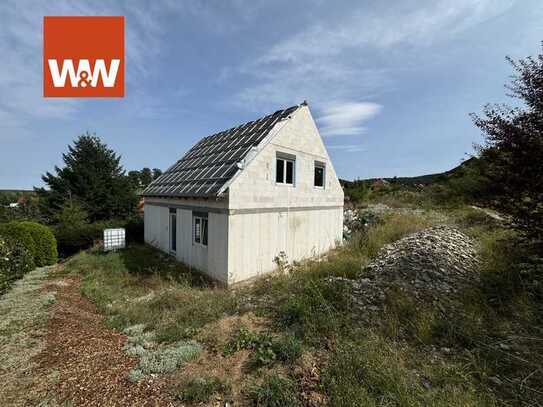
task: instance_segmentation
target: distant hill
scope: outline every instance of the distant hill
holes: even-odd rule
[[[471,157],[452,169],[441,173],[436,173],[410,177],[375,178],[363,179],[352,181],[341,179],[340,180],[341,185],[347,188],[352,187],[359,183],[370,184],[385,181],[391,183],[401,184],[406,186],[421,185],[429,185],[438,182],[442,182],[452,177],[463,175],[466,169],[476,166],[479,160],[477,157]]]

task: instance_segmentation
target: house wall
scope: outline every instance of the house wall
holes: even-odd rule
[[[229,283],[234,283],[272,271],[277,267],[273,260],[282,250],[290,261],[299,260],[323,253],[342,241],[343,227],[343,192],[333,166],[307,106],[301,106],[288,121],[279,124],[280,129],[270,133],[269,140],[264,141],[252,158],[244,162],[244,168],[232,181],[228,188],[229,210],[229,234],[230,242],[228,256]],[[295,181],[293,186],[276,184],[275,175],[276,156],[279,152],[295,156]],[[315,161],[326,163],[325,188],[314,188],[314,169]]]
[[[275,135],[271,132],[270,139],[262,144],[261,149],[250,162],[245,163],[245,167],[233,180],[228,190],[229,202],[229,209],[303,207],[343,206],[344,194],[331,161],[307,106],[301,106]],[[296,156],[295,182],[294,186],[275,184],[275,165],[277,153],[285,153]],[[314,178],[314,161],[326,162],[325,188],[315,188],[313,184]]]
[[[206,205],[206,201],[166,199],[145,199],[144,214],[145,241],[169,254],[170,235],[169,208],[176,208],[177,243],[175,255],[176,259],[187,265],[207,274],[214,279],[227,284],[228,227],[228,214],[224,203],[211,202]],[[192,209],[188,209],[189,206],[195,210],[208,213],[208,245],[204,246],[193,242]]]
[[[233,214],[229,216],[229,235],[231,243],[229,247],[228,258],[228,266],[229,274],[228,283],[232,284],[270,272],[276,269],[278,265],[273,261],[280,252],[285,252],[289,261],[300,260],[322,254],[335,247],[341,243],[343,227],[343,208],[330,208],[330,209],[274,211],[275,210]]]

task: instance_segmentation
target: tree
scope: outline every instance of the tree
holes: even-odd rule
[[[141,186],[144,188],[150,184],[153,179],[152,170],[146,167],[140,171],[140,178]]]
[[[157,168],[151,169],[144,167],[141,171],[133,170],[128,172],[128,177],[132,186],[136,190],[142,190],[146,188],[152,181],[162,175],[162,171]]]
[[[485,105],[483,118],[472,113],[473,122],[485,133],[485,142],[480,148],[481,156],[487,163],[487,175],[492,183],[493,192],[495,193],[497,206],[513,215],[519,228],[540,242],[543,238],[543,55],[541,54],[534,58],[530,57],[516,61],[508,57],[508,62],[512,65],[514,72],[511,83],[506,86],[509,96],[516,99],[521,103],[513,108],[506,105]]]
[[[157,168],[153,168],[152,171],[152,176],[153,180],[154,180],[160,176],[162,175],[162,171],[161,170]]]
[[[87,133],[75,140],[72,146],[68,146],[68,152],[63,154],[64,168],[55,167],[55,175],[49,172],[42,176],[43,181],[48,185],[49,189],[40,188],[36,190],[41,197],[44,209],[49,211],[52,218],[61,209],[68,200],[77,200],[88,214],[90,222],[118,217],[126,217],[134,211],[137,200],[134,190],[120,163],[120,157],[96,136]]]

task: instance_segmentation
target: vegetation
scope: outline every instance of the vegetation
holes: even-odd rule
[[[34,242],[36,253],[34,261],[37,266],[43,266],[55,264],[58,259],[57,246],[57,242],[52,231],[48,226],[34,222],[25,221],[18,224],[23,228],[27,230]]]
[[[485,144],[480,147],[482,157],[489,164],[486,173],[492,184],[495,204],[500,208],[515,217],[517,224],[525,233],[543,243],[543,168],[541,164],[543,160],[543,53],[534,58],[530,57],[519,61],[508,59],[514,70],[511,84],[507,86],[510,95],[520,101],[520,106],[510,107],[503,105],[486,105],[483,117],[473,115],[475,124],[482,130],[485,136]]]
[[[12,283],[37,266],[42,266],[54,264],[57,260],[57,250],[55,238],[51,230],[47,226],[32,222],[27,221],[23,222],[12,221],[7,223],[0,223],[0,293],[3,293]]]
[[[192,377],[185,379],[181,385],[177,396],[181,401],[198,402],[205,402],[210,401],[213,396],[219,394],[226,395],[228,396],[230,392],[230,388],[224,380],[215,376],[206,376],[204,377]]]
[[[4,293],[11,285],[15,281],[30,271],[35,267],[32,255],[20,241],[7,238],[0,236],[0,294]]]
[[[55,167],[56,175],[48,172],[42,177],[49,189],[38,189],[43,212],[52,217],[65,205],[66,201],[77,200],[88,214],[90,221],[97,221],[124,217],[133,213],[137,200],[135,193],[120,163],[120,157],[97,137],[89,134],[85,134],[76,139],[73,146],[68,146],[68,152],[63,154],[64,168]]]
[[[34,264],[37,257],[37,247],[33,237],[29,230],[20,223],[13,220],[12,222],[0,224],[0,235],[11,240],[19,242],[28,252],[31,256]]]
[[[250,286],[233,291],[214,287],[210,281],[148,246],[133,246],[120,253],[82,253],[67,261],[65,271],[83,274],[82,292],[95,303],[106,316],[107,325],[120,329],[142,323],[159,344],[170,346],[178,341],[198,340],[204,348],[203,356],[194,362],[216,364],[214,358],[221,358],[223,366],[247,353],[241,384],[232,382],[230,377],[214,374],[218,381],[197,375],[187,377],[180,371],[180,383],[173,392],[184,400],[203,400],[211,394],[236,400],[232,389],[242,387],[242,402],[258,405],[295,405],[303,402],[307,390],[299,384],[308,380],[299,376],[308,357],[316,361],[320,377],[314,390],[326,397],[330,405],[345,406],[368,405],[488,405],[530,402],[540,398],[536,391],[543,383],[536,367],[543,362],[541,305],[528,279],[515,280],[519,275],[517,233],[504,228],[499,222],[471,208],[459,208],[442,213],[446,217],[436,217],[432,211],[386,215],[323,261],[310,261],[294,266],[293,271],[270,276]],[[396,293],[389,293],[386,306],[378,321],[364,323],[346,286],[330,283],[330,277],[357,278],[363,276],[363,266],[376,256],[382,246],[437,222],[452,223],[477,239],[482,246],[483,265],[481,282],[454,299],[443,298],[438,304]],[[243,324],[229,333],[222,345],[204,338],[211,324],[253,312],[266,323],[258,330]],[[227,390],[219,384],[228,382]]]

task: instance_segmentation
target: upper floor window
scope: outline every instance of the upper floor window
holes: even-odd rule
[[[276,159],[276,183],[281,184],[294,185],[295,175],[295,156],[285,155],[278,155]]]
[[[324,163],[316,161],[314,165],[314,186],[320,188],[324,188],[325,182],[325,168],[326,168]]]

